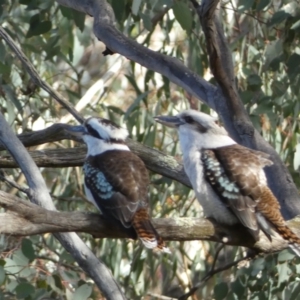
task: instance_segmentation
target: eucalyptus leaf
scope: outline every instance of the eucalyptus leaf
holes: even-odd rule
[[[287,282],[292,274],[292,273],[288,265],[289,264],[285,262],[285,263],[278,264],[277,268],[278,272],[278,285],[279,285],[284,282]]]
[[[92,286],[87,284],[84,284],[82,285],[76,289],[73,295],[73,300],[85,300],[89,298],[92,292]]]
[[[189,33],[191,31],[192,25],[192,19],[193,21],[192,15],[187,2],[183,1],[176,0],[174,3],[173,7],[173,11],[176,19],[184,30],[185,30]]]
[[[216,284],[214,288],[214,292],[215,298],[216,300],[220,300],[225,299],[228,293],[228,287],[227,283],[223,282],[222,283]]]
[[[134,15],[138,15],[138,12],[140,8],[140,6],[142,2],[142,0],[133,0],[132,5],[132,12]]]
[[[82,32],[84,30],[85,24],[85,16],[87,16],[83,13],[75,10],[72,10],[73,14],[73,19],[76,25],[80,30]]]
[[[269,0],[259,0],[256,7],[257,10],[260,11],[264,9],[271,4],[271,1]]]
[[[0,266],[0,285],[2,285],[4,283],[6,276],[5,270],[3,266]]]
[[[6,97],[6,99],[10,100],[13,105],[17,108],[18,112],[22,114],[23,112],[23,108],[21,103],[18,99],[16,95],[14,90],[10,87],[12,86],[4,85],[3,84],[2,88],[5,93]]]
[[[16,288],[16,292],[17,296],[18,299],[22,299],[26,298],[35,292],[35,290],[34,286],[29,283],[25,282],[22,282],[24,283],[20,283]]]
[[[24,238],[22,241],[22,252],[30,261],[34,259],[36,257],[34,247],[33,249],[33,245],[30,239]]]
[[[133,110],[137,108],[142,100],[151,92],[149,91],[147,91],[143,93],[138,96],[130,106],[127,110],[124,116],[124,120],[125,120],[129,117]]]
[[[51,21],[47,20],[41,20],[39,14],[35,14],[37,15],[32,16],[30,20],[30,26],[28,31],[26,35],[27,38],[31,38],[30,37],[43,34],[51,30],[52,26],[52,25]]]

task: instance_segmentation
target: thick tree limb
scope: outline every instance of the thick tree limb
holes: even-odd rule
[[[217,8],[219,0],[215,0],[211,1],[203,1],[201,6],[197,6],[197,10],[205,36],[210,63],[211,70],[216,80],[220,86],[225,97],[225,103],[233,114],[233,119],[242,121],[250,126],[250,134],[253,134],[253,127],[240,99],[236,86],[233,68],[232,55],[229,49],[217,14],[219,11]]]
[[[191,187],[189,180],[184,172],[182,164],[177,162],[173,157],[164,154],[160,152],[147,147],[135,148],[130,147],[134,153],[138,154],[142,159],[149,170],[175,180],[187,186]],[[86,146],[63,149],[49,149],[33,151],[29,151],[29,153],[35,162],[39,167],[49,167],[56,168],[82,166],[85,160],[86,154]],[[18,166],[10,155],[0,155],[0,168],[16,168]],[[154,151],[156,152],[154,157],[152,155]]]
[[[90,249],[86,245],[75,233],[56,233],[55,236],[65,248],[74,258],[80,266],[95,282],[107,299],[116,300],[122,300],[126,299],[121,289],[113,277],[111,273],[101,261],[97,259]],[[9,127],[1,113],[0,114],[0,140],[14,158],[22,170],[26,178],[29,188],[30,200],[49,210],[55,210],[55,207],[49,194],[48,190],[39,170],[22,144],[17,138]]]
[[[94,33],[96,37],[106,45],[109,49],[115,53],[119,53],[127,58],[140,64],[148,69],[153,70],[167,77],[173,82],[177,84],[196,97],[205,101],[211,101],[210,106],[214,106],[213,99],[216,93],[218,93],[218,89],[196,74],[186,67],[183,63],[176,59],[149,49],[139,44],[135,41],[125,36],[115,28],[115,19],[113,11],[111,7],[106,0],[97,0],[93,1],[81,0],[56,0],[60,4],[66,6],[90,15],[94,17]],[[217,95],[218,99],[223,96]]]
[[[128,234],[115,225],[102,218],[100,214],[77,212],[61,212],[45,209],[15,196],[0,191],[0,205],[8,211],[0,214],[0,233],[10,235],[24,236],[38,234],[76,231],[89,233],[98,238],[129,238]],[[248,247],[258,251],[267,253],[281,250],[287,247],[287,243],[278,236],[273,239],[272,244],[262,233],[260,242],[254,243],[251,236],[245,228],[240,226],[222,227],[207,219],[195,218],[180,218],[174,219],[167,218],[163,219],[153,219],[154,226],[165,241],[171,241],[208,240],[208,241],[223,242],[229,245],[236,245]],[[287,224],[297,233],[300,234],[300,219],[295,219]]]

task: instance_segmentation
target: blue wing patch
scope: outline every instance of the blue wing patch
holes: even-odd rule
[[[219,161],[210,156],[204,151],[202,155],[202,159],[205,167],[205,173],[206,177],[214,187],[216,184],[219,188],[219,192],[223,195],[222,196],[228,199],[237,199],[239,196],[239,189],[236,183],[229,180],[229,179]]]
[[[94,191],[99,197],[100,198],[104,200],[110,199],[114,193],[113,187],[112,186],[107,180],[103,172],[101,172],[96,168],[92,167],[89,163],[85,163],[83,167],[83,170],[85,174],[85,182],[87,186],[89,189]]]

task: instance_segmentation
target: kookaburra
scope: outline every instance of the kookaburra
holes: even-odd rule
[[[87,156],[83,167],[84,175],[84,183],[86,195],[89,201],[95,205],[102,213],[105,217],[126,228],[130,231],[134,230],[138,237],[147,248],[169,252],[162,239],[152,225],[148,211],[149,207],[148,189],[149,181],[148,172],[144,164],[140,158],[131,152],[125,142],[128,135],[127,130],[118,126],[107,119],[93,117],[86,120],[83,125],[66,128],[71,133],[81,137],[87,146]]]
[[[267,181],[263,167],[272,165],[268,154],[258,151],[252,150],[237,144],[228,134],[224,128],[219,125],[217,119],[204,113],[193,110],[186,110],[175,116],[156,116],[155,120],[164,125],[176,128],[178,132],[180,144],[183,156],[184,169],[189,178],[198,200],[203,208],[205,216],[215,219],[219,223],[230,225],[240,222],[247,228],[256,241],[259,237],[259,231],[262,230],[270,240],[274,229],[287,241],[296,254],[300,255],[300,239],[290,229],[281,215],[279,202],[268,187]]]

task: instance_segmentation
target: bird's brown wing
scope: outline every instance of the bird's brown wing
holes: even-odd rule
[[[111,217],[121,222],[123,226],[130,227],[132,222],[133,217],[139,207],[143,207],[148,208],[148,201],[147,190],[149,182],[148,173],[142,161],[130,151],[117,151],[113,150],[104,152],[103,154],[88,158],[84,167],[86,173],[90,172],[85,177],[85,181],[86,187],[90,190],[97,205],[102,212],[107,217]]]
[[[265,180],[260,176],[265,176],[262,169],[266,165],[273,164],[267,158],[267,154],[249,149],[239,145],[233,145],[210,150],[204,150],[204,162],[206,178],[215,189],[220,197],[237,217],[243,225],[247,227],[256,240],[258,236],[259,229],[263,229],[270,239],[270,233],[264,228],[260,228],[260,220],[258,220],[256,212],[259,199],[265,184],[261,182]],[[278,201],[276,205],[279,206]]]
[[[258,223],[260,227],[271,240],[272,231],[268,224],[272,224],[272,229],[275,229],[281,236],[289,242],[291,247],[299,257],[300,255],[300,238],[287,226],[285,221],[280,212],[280,204],[269,188],[264,179],[261,178],[262,167],[273,164],[268,158],[267,154],[249,149],[239,145],[235,145],[234,147],[225,147],[219,151],[217,151],[217,156],[224,166],[226,170],[229,170],[228,175],[239,187],[242,194],[252,198],[256,204],[255,209]],[[228,155],[224,156],[224,151],[226,151]],[[263,217],[264,221],[261,221],[261,217]]]

